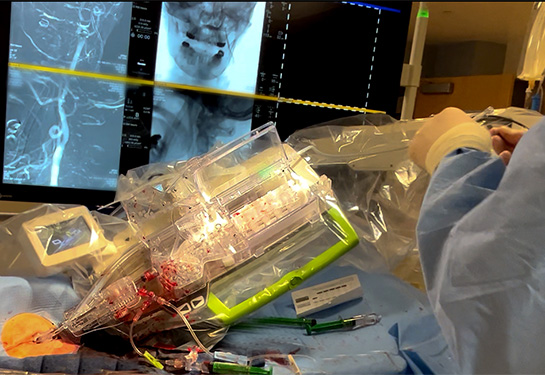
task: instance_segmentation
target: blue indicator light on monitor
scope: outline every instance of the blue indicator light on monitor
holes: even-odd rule
[[[373,8],[378,10],[378,9],[386,11],[389,11],[397,13],[401,13],[401,11],[397,9],[381,6],[376,5],[367,3],[359,2],[345,1],[341,2],[343,3],[360,6],[365,7]]]

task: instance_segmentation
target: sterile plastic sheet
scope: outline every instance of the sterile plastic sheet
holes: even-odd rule
[[[82,297],[108,265],[112,262],[126,249],[133,239],[134,232],[127,221],[94,211],[89,211],[86,207],[77,205],[66,205],[44,204],[6,220],[0,224],[0,276],[42,277],[63,273],[71,276],[76,292]]]
[[[80,262],[74,262],[71,266],[67,273],[70,275],[73,286],[78,296],[83,297],[89,290],[107,268],[111,264],[120,257],[133,246],[138,243],[138,238],[136,232],[127,221],[117,217],[100,213],[96,211],[91,211],[92,216],[101,228],[104,239],[110,244],[110,248],[105,248],[95,256],[96,262],[99,266],[91,267],[86,267],[84,263]]]
[[[409,160],[407,150],[410,139],[421,125],[423,120],[417,120],[406,122],[398,121],[387,115],[374,114],[348,117],[296,131],[286,141],[320,174],[326,174],[332,181],[332,186],[348,219],[356,229],[361,238],[366,239],[359,246],[367,246],[368,257],[363,261],[348,254],[344,259],[357,263],[362,270],[374,271],[387,269],[420,289],[424,290],[415,236],[415,229],[421,203],[429,181],[429,175]]]
[[[273,123],[269,123],[240,138],[201,156],[182,162],[149,165],[129,171],[126,176],[121,176],[117,199],[122,205],[128,221],[138,233],[138,242],[107,268],[79,304],[66,315],[64,327],[77,338],[107,327],[110,334],[134,339],[138,345],[148,347],[153,345],[181,349],[196,343],[202,348],[214,345],[225,335],[226,327],[292,289],[353,248],[358,243],[358,237],[343,214],[327,176],[319,176],[290,146],[282,144]],[[197,332],[193,337],[188,333],[186,318]]]
[[[164,226],[173,224],[179,217],[175,196],[171,193],[175,190],[174,186],[186,168],[186,161],[174,161],[176,162],[156,163],[150,164],[129,170],[125,175],[119,175],[118,185],[114,202],[121,202],[125,214],[127,219],[138,233],[140,239],[144,241],[146,237]]]
[[[545,5],[541,2],[534,2],[530,21],[528,24],[525,41],[522,51],[521,59],[519,63],[518,78],[529,81],[538,81],[543,78],[545,67]]]
[[[5,276],[37,276],[36,271],[42,271],[42,277],[45,271],[42,268],[39,262],[39,257],[44,254],[36,253],[31,247],[22,245],[20,241],[22,233],[22,227],[23,223],[44,215],[61,212],[63,208],[70,208],[76,206],[65,206],[43,205],[33,209],[12,217],[0,223],[0,275]]]
[[[481,125],[488,128],[506,126],[516,130],[522,130],[531,128],[543,118],[542,114],[534,110],[515,107],[510,107],[498,109],[496,109],[490,106],[480,113],[468,114]]]
[[[297,154],[291,147],[279,146],[276,141],[262,143],[258,133],[250,135],[250,141],[257,140],[255,148],[251,146],[235,155],[214,152],[204,160],[192,159],[187,162],[145,166],[129,172],[118,195],[129,221],[139,233],[139,240],[106,269],[78,305],[66,312],[63,324],[73,335],[82,337],[83,344],[93,334],[109,334],[102,342],[113,341],[115,335],[127,339],[131,332],[141,348],[181,349],[194,344],[181,318],[186,315],[184,306],[192,305],[187,317],[203,344],[208,347],[220,341],[227,331],[227,323],[210,303],[212,297],[222,301],[227,309],[240,306],[244,317],[260,306],[275,309],[287,305],[288,291],[350,249],[357,237],[339,207],[349,214],[362,240],[352,256],[347,254],[336,262],[367,271],[390,268],[401,263],[414,248],[412,228],[408,228],[413,215],[405,215],[420,204],[411,200],[418,196],[417,183],[425,183],[424,175],[406,159],[406,144],[418,123],[390,127],[391,118],[372,116],[377,125],[363,126],[359,133],[337,132],[336,147],[342,151],[328,157],[327,150],[310,147],[305,151],[316,150],[316,155],[325,157],[317,168],[319,174],[329,174],[337,193],[331,190],[331,181],[325,176],[319,177],[299,156],[312,164],[311,152]],[[409,315],[429,314],[425,296],[395,278],[389,277],[405,287],[400,293],[383,296],[384,282],[373,284],[374,273],[363,283],[369,290],[366,298],[375,293],[385,300],[368,306],[366,300],[351,309],[350,314],[374,312],[384,315],[388,326],[376,331],[369,329],[369,333],[379,333],[384,347],[368,344],[381,353],[355,354],[348,371],[363,363],[380,361],[380,370],[388,373],[404,371],[405,363],[399,351],[403,344],[395,342],[388,331],[396,318],[386,316],[388,305],[397,313],[402,310]],[[182,272],[182,276],[165,274],[161,266],[170,267],[173,260],[180,265],[208,239],[221,239],[210,245],[219,246],[226,243],[223,236],[233,231],[237,236],[228,249],[242,268],[234,268],[230,258],[206,259],[208,251],[193,257],[205,265],[196,278],[169,291],[168,280],[182,281],[190,273]],[[263,208],[258,221],[246,217],[247,224],[239,222],[247,207],[259,205],[259,199],[278,201],[278,220],[259,224],[266,216]],[[91,213],[93,220],[102,221],[101,233],[106,241],[124,240],[126,235],[114,218]],[[167,297],[178,314],[162,310],[160,303],[147,310],[155,296]],[[341,353],[333,353],[327,358],[315,351],[333,368],[344,362]],[[338,349],[349,347],[357,351],[359,335],[355,334]],[[313,282],[334,275],[332,267],[323,272],[319,272]],[[145,310],[145,315],[130,329],[126,323]],[[407,302],[403,307],[387,302],[388,298]],[[63,218],[69,208],[54,211]],[[241,180],[241,169],[249,176]],[[268,194],[272,191],[279,195],[274,199]],[[230,220],[218,220],[217,213]],[[258,305],[248,307],[244,305],[247,301]],[[366,154],[364,150],[374,150],[373,155]],[[430,335],[439,337],[436,329]],[[231,173],[218,173],[222,168]],[[108,326],[108,331],[95,331]],[[206,299],[196,303],[203,294]],[[233,285],[227,278],[234,276]],[[280,298],[273,302],[271,296]]]

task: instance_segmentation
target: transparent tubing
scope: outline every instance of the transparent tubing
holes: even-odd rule
[[[178,308],[169,302],[165,300],[164,305],[169,307],[172,309],[180,316],[187,328],[195,342],[199,347],[201,349],[207,354],[211,354],[211,353],[202,343],[199,339],[188,320]]]
[[[173,310],[180,316],[198,347],[206,353],[212,355],[212,354],[202,343],[199,339],[188,320],[178,308],[169,302],[162,298],[158,298],[156,302],[163,306],[167,306]],[[145,356],[144,355],[141,350],[138,349],[134,342],[133,333],[133,329],[136,322],[137,321],[133,321],[130,326],[129,333],[129,338],[131,345],[136,353],[141,356]]]

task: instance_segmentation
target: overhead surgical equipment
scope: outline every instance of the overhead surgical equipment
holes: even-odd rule
[[[417,89],[420,84],[420,80],[422,68],[422,60],[427,30],[427,26],[429,15],[429,11],[425,2],[420,2],[417,15],[410,56],[410,60],[408,64],[404,64],[401,79],[401,86],[405,87],[401,117],[402,120],[412,120],[414,111]]]
[[[519,64],[518,78],[529,82],[526,91],[525,104],[525,108],[530,108],[537,111],[541,111],[541,101],[543,94],[543,80],[545,76],[545,8],[543,2],[534,2],[532,13],[532,18],[528,26],[525,43]],[[535,86],[537,80],[540,82],[538,87]]]

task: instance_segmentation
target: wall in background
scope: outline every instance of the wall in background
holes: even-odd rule
[[[456,106],[468,111],[484,110],[488,106],[501,108],[520,104],[524,97],[524,84],[516,79],[520,60],[532,14],[533,2],[427,2],[430,14],[423,58],[422,84],[439,83],[451,83],[451,93],[422,94],[422,85],[416,98],[415,117],[425,117],[438,112],[448,106]],[[415,21],[419,3],[414,1],[412,11],[405,62],[409,60]]]
[[[531,16],[533,2],[428,2],[429,16],[424,59],[428,51],[428,46],[432,46],[476,41],[503,44],[506,48],[503,72],[516,74],[521,53]],[[406,51],[406,62],[408,62],[419,2],[413,2],[411,20],[409,27],[408,44]]]
[[[506,55],[507,45],[493,42],[479,41],[466,41],[464,42],[426,45],[423,59],[422,78],[438,77],[468,76],[473,75],[502,74],[504,71],[504,64]]]

